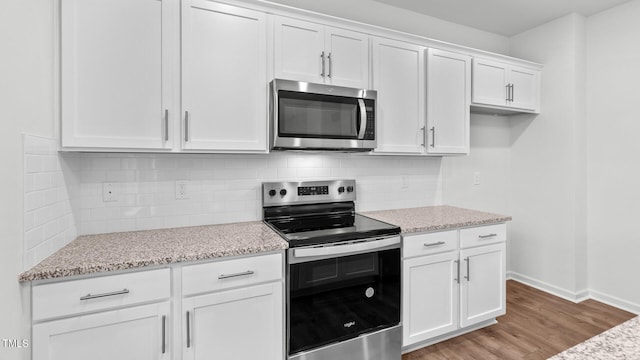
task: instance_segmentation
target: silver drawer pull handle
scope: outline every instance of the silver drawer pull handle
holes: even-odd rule
[[[486,235],[479,235],[478,237],[481,239],[485,239],[495,237],[498,235],[494,233]]]
[[[93,294],[88,294],[79,298],[81,301],[99,298],[127,294],[130,292],[129,290],[125,288],[125,289],[119,291],[104,293],[92,295]]]
[[[246,276],[254,274],[254,271],[250,270],[244,272],[232,274],[222,274],[218,276],[218,279],[224,279],[231,278],[235,277]]]
[[[437,241],[439,242],[431,243],[424,243],[424,246],[427,247],[437,246],[439,245],[443,245],[446,243],[443,241]]]

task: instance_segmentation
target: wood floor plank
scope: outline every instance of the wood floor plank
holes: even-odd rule
[[[510,279],[507,283],[507,314],[498,318],[498,324],[402,355],[402,360],[437,360],[441,359],[454,360],[467,360],[471,359],[488,360],[494,359],[505,360],[537,360],[546,359],[617,325],[636,316],[636,315],[593,300],[587,300],[577,304],[549,294]]]

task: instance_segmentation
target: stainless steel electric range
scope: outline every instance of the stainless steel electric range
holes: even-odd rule
[[[401,302],[400,227],[366,217],[355,212],[356,188],[355,179],[329,181],[263,183],[263,220],[288,241],[286,285],[287,297],[287,340],[288,360],[392,360],[401,358],[401,340],[400,307]]]

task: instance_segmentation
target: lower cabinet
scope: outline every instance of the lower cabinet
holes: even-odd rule
[[[192,360],[197,359],[284,360],[284,332],[283,253],[271,253],[189,265],[176,264],[162,269],[138,271],[32,285],[32,360]],[[183,276],[172,282],[172,274]]]
[[[185,335],[183,342],[183,360],[220,359],[247,359],[281,360],[283,356],[283,316],[282,285],[281,281],[267,284],[254,286],[193,297],[183,300]]]
[[[97,360],[171,360],[168,342],[170,305],[168,301],[161,303],[134,307],[88,315],[84,315],[41,323],[33,326],[32,356],[33,360],[84,360],[88,359]]]
[[[482,322],[504,314],[506,310],[506,244],[506,224],[500,224],[474,228],[434,233],[410,235],[403,238],[403,321],[403,347],[419,344]]]

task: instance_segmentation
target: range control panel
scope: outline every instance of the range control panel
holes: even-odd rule
[[[262,188],[263,207],[273,206],[303,204],[320,203],[343,201],[356,201],[356,185],[355,180],[330,180],[328,181],[281,182],[271,182],[263,183]]]

